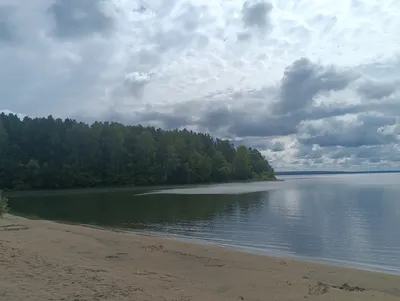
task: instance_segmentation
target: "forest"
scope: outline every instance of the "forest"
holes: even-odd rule
[[[21,120],[17,115],[1,113],[0,118],[0,189],[20,190],[39,189],[59,189],[93,187],[132,185],[164,185],[259,180],[275,180],[274,170],[258,150],[241,145],[236,148],[229,140],[215,139],[208,134],[198,133],[186,130],[165,130],[138,125],[134,126],[111,122],[96,122],[89,124],[70,119],[57,119],[50,116],[46,118],[32,118],[26,117]]]

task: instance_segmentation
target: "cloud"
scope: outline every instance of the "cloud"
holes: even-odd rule
[[[276,152],[280,152],[284,151],[284,144],[278,141],[279,142],[275,142],[271,145],[270,149],[271,147],[271,151]]]
[[[252,36],[251,33],[247,32],[241,32],[237,33],[237,40],[240,41],[246,41],[250,39],[251,39]]]
[[[394,134],[384,134],[382,129],[395,124],[396,119],[392,117],[388,117],[380,115],[367,115],[360,114],[358,115],[350,115],[330,118],[328,119],[302,122],[299,128],[299,141],[305,145],[317,145],[323,147],[337,146],[348,147],[356,147],[374,145],[384,145],[392,143],[400,142]]]
[[[393,82],[370,80],[371,81],[367,81],[361,85],[358,89],[358,91],[361,95],[363,97],[367,99],[381,99],[385,97],[391,96],[392,94],[396,92],[396,90],[399,86],[400,82]]]
[[[280,152],[284,151],[285,147],[284,143],[278,139],[274,138],[265,138],[261,139],[258,137],[250,137],[246,138],[241,138],[233,140],[236,146],[241,145],[247,145],[247,146],[263,150],[264,149],[268,149],[272,152]]]
[[[10,43],[16,41],[17,37],[17,34],[14,29],[13,23],[12,16],[14,12],[12,7],[10,6],[0,6],[0,45]]]
[[[283,77],[281,81],[280,101],[276,104],[275,111],[278,113],[286,113],[295,112],[311,105],[315,98],[319,93],[342,90],[348,86],[351,81],[355,80],[356,75],[345,71],[340,72],[333,66],[321,66],[311,62],[308,58],[301,58],[285,69]]]
[[[357,112],[359,108],[353,105],[342,106],[343,104],[327,106],[323,104],[315,106],[314,103],[317,95],[344,90],[360,76],[356,72],[340,71],[331,66],[325,66],[314,63],[307,59],[301,58],[285,68],[284,73],[277,86],[266,87],[244,93],[233,93],[228,97],[233,98],[242,103],[248,103],[244,113],[242,107],[213,106],[206,110],[199,120],[199,124],[212,131],[225,127],[229,133],[236,136],[280,136],[298,133],[298,127],[302,121],[308,119],[315,120]]]
[[[264,29],[270,26],[269,15],[273,8],[273,7],[270,3],[262,1],[247,1],[243,4],[242,13],[242,18],[243,22],[246,27],[257,27],[261,29]]]
[[[138,72],[134,72],[126,75],[126,79],[123,86],[127,89],[126,93],[133,96],[134,97],[138,98],[142,98],[144,93],[145,86],[149,83],[150,79],[150,75],[144,74],[142,74]]]
[[[140,123],[157,124],[166,129],[174,129],[186,127],[190,126],[193,122],[189,116],[169,114],[168,113],[154,112],[145,112],[140,115]]]
[[[48,7],[48,12],[54,20],[54,27],[51,33],[56,37],[64,39],[75,38],[79,38],[96,33],[100,33],[102,34],[107,33],[112,29],[113,21],[111,17],[106,15],[104,7],[106,1],[102,0],[92,0],[88,1],[76,0],[56,0]]]
[[[273,5],[268,2],[257,0],[251,0],[249,1],[245,1],[242,7],[241,12],[241,20],[243,24],[244,30],[240,32],[237,32],[236,37],[238,42],[248,41],[252,38],[254,34],[258,34],[257,36],[262,38],[266,33],[270,33],[272,29],[271,14],[273,9]]]
[[[25,118],[26,116],[26,115],[18,113],[13,112],[9,110],[0,110],[0,114],[12,115],[16,115],[21,119]]]
[[[380,168],[397,166],[395,154],[399,144],[400,88],[400,20],[391,12],[400,10],[400,2],[392,0],[376,6],[371,1],[357,0],[359,4],[339,5],[331,1],[239,1],[167,0],[130,1],[122,0],[38,0],[34,1],[4,0],[0,6],[0,109],[33,116],[75,117],[85,121],[112,120],[132,124],[141,123],[169,128],[185,128],[208,132],[222,138],[230,138],[260,148],[278,169],[329,168],[362,168],[370,158]]]

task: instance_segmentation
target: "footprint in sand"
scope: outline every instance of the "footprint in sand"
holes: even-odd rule
[[[318,282],[317,285],[309,286],[309,292],[308,290],[309,295],[321,295],[327,293],[329,289],[329,286],[327,284],[320,282]]]
[[[8,225],[0,226],[0,231],[16,231],[25,230],[29,229],[29,227],[22,225],[15,225],[12,224]]]
[[[347,283],[342,284],[344,285],[338,286],[333,286],[333,287],[338,289],[347,291],[354,292],[356,291],[361,292],[365,291],[365,288],[363,288],[356,286],[352,286]]]
[[[117,259],[120,257],[116,255],[107,255],[109,256],[105,256],[105,258],[110,259]]]
[[[159,244],[156,244],[152,245],[144,247],[145,251],[148,252],[167,252],[167,249],[163,246],[165,245]]]

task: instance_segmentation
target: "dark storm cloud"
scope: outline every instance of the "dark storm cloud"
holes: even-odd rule
[[[55,24],[53,31],[53,33],[56,37],[63,38],[78,38],[90,35],[94,33],[102,33],[100,34],[108,33],[113,26],[113,20],[103,12],[102,5],[106,2],[103,0],[56,0],[48,9],[48,13],[53,17]]]
[[[355,75],[347,72],[341,72],[332,66],[326,67],[315,64],[306,58],[301,58],[285,69],[283,77],[281,81],[281,88],[280,101],[276,104],[275,109],[276,113],[291,113],[309,106],[313,103],[314,97],[323,92],[336,91],[342,90],[348,86],[356,77]]]
[[[273,8],[273,7],[270,3],[262,1],[247,1],[243,4],[242,11],[242,20],[246,27],[257,27],[261,29],[265,29],[271,26],[269,18],[269,15]]]

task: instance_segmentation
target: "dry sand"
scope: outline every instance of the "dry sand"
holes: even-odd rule
[[[364,300],[400,300],[400,277],[383,274],[249,254],[232,251],[222,248],[177,242],[177,241],[58,223],[46,221],[28,220],[20,217],[6,216],[5,220],[0,220],[0,301],[93,300],[157,300],[184,301],[195,300],[199,301],[246,300],[320,300],[329,301]]]

